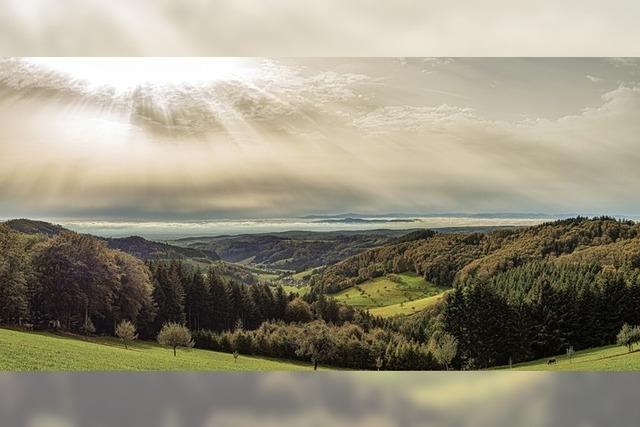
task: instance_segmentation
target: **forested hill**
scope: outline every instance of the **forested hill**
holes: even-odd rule
[[[117,249],[144,260],[174,259],[183,260],[192,259],[197,261],[206,262],[216,261],[220,259],[216,252],[210,249],[187,248],[171,245],[166,243],[151,241],[138,236],[132,236],[120,238],[107,238],[95,237],[106,242],[111,249]],[[27,234],[41,234],[50,237],[69,230],[59,225],[53,224],[47,222],[27,219],[17,219],[6,221],[4,224],[14,230],[20,232]]]
[[[215,251],[222,259],[229,262],[242,262],[273,269],[301,271],[327,264],[332,264],[368,249],[390,243],[396,238],[407,232],[400,230],[375,230],[364,232],[315,232],[297,231],[277,233],[230,236],[186,238],[170,242],[186,248]]]
[[[366,251],[327,267],[312,278],[312,285],[318,292],[321,288],[330,294],[383,274],[413,271],[424,276],[426,280],[442,286],[450,286],[457,282],[482,281],[496,274],[533,261],[552,259],[566,263],[583,263],[594,262],[618,267],[622,264],[636,266],[640,265],[640,225],[630,221],[621,221],[608,217],[590,218],[577,217],[524,228],[494,231],[485,233],[427,234],[416,240],[388,245]]]
[[[237,263],[242,262],[273,269],[301,271],[325,265],[330,265],[372,248],[419,239],[432,235],[432,231],[424,229],[395,230],[391,229],[375,229],[377,230],[335,231],[318,232],[314,231],[292,231],[271,233],[249,234],[231,236],[193,237],[174,240],[171,244],[188,248],[214,251],[225,261]],[[475,231],[489,231],[498,227],[480,227],[454,227],[439,229],[442,233],[455,233]]]
[[[13,219],[5,222],[4,224],[14,230],[20,232],[27,234],[43,234],[49,236],[55,235],[68,230],[61,226],[42,221],[26,219]]]

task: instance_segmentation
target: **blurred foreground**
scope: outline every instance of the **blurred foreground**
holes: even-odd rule
[[[99,426],[124,425],[147,426],[321,426],[512,426],[557,425],[561,426],[636,425],[640,410],[635,404],[638,376],[634,373],[613,374],[588,373],[491,372],[444,373],[428,372],[342,372],[338,373],[150,373],[57,373],[25,374],[5,373],[0,375],[0,418],[3,426]]]

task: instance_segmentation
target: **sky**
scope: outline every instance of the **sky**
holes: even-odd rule
[[[638,16],[640,5],[636,0],[540,0],[534,1],[492,0],[458,0],[451,2],[436,0],[369,0],[365,1],[326,0],[320,1],[272,0],[64,0],[64,8],[57,0],[3,0],[0,10],[0,52],[7,56],[290,56],[298,57],[415,56],[640,56]]]
[[[5,58],[0,60],[0,217],[154,220],[287,217],[320,213],[536,212],[635,215],[640,211],[637,184],[640,180],[640,61],[632,59],[527,58]]]

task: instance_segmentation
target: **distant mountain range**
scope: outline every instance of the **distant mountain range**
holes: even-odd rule
[[[484,218],[489,219],[493,218],[498,219],[563,219],[578,216],[574,213],[555,214],[541,213],[503,212],[489,213],[470,213],[451,212],[447,213],[394,213],[372,214],[349,213],[335,214],[314,214],[301,217],[303,219],[334,220],[344,219],[345,220],[349,219],[353,220],[358,219],[386,219],[388,220],[410,218],[408,219],[423,218],[448,217],[455,218]]]
[[[215,251],[223,261],[247,264],[271,269],[301,271],[325,265],[329,265],[372,248],[422,238],[426,235],[431,235],[433,231],[422,228],[413,228],[398,230],[387,229],[330,231],[325,232],[311,231],[293,231],[226,236],[198,237],[189,237],[168,241],[173,245],[189,248]],[[458,227],[438,228],[439,233],[485,232],[500,229],[513,229],[509,226],[474,226],[472,227]]]
[[[319,219],[312,222],[317,223],[336,223],[351,224],[355,224],[362,223],[360,224],[383,223],[402,223],[419,222],[419,219],[409,218],[375,219],[355,218],[351,217],[345,217],[347,218],[327,219]]]

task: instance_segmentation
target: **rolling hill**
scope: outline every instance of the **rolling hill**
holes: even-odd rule
[[[241,355],[236,362],[231,354],[198,349],[178,349],[175,358],[171,350],[150,342],[135,342],[127,349],[115,338],[86,338],[41,332],[26,332],[0,328],[0,371],[184,371],[268,371],[311,370],[310,366],[304,363]]]
[[[404,273],[402,274],[391,274],[368,281],[342,291],[332,296],[338,301],[354,306],[366,308],[382,307],[397,304],[404,303],[441,293],[444,289],[435,286],[427,282],[421,277],[411,273]]]
[[[388,243],[407,232],[400,230],[376,230],[363,232],[314,232],[298,231],[264,234],[252,234],[233,236],[185,238],[171,241],[171,244],[194,250],[204,250],[216,252],[223,260],[228,262],[250,264],[272,269],[285,270],[299,272],[315,267],[336,262],[363,251],[367,249]]]
[[[131,236],[120,238],[108,238],[96,237],[106,242],[110,248],[120,250],[144,260],[176,259],[183,260],[193,260],[198,262],[209,263],[220,259],[215,251],[208,249],[187,248],[160,242],[151,241],[138,236]],[[50,237],[63,232],[69,232],[71,231],[59,225],[53,224],[47,222],[27,219],[16,219],[7,221],[4,224],[14,230],[27,234],[41,234]]]
[[[446,291],[440,293],[432,296],[425,297],[410,301],[376,308],[371,308],[369,311],[372,315],[384,318],[403,316],[409,316],[418,313],[434,306],[444,298]]]
[[[574,355],[570,360],[565,354],[513,365],[513,367],[503,366],[495,369],[505,369],[527,371],[636,371],[640,370],[640,350],[635,350],[629,353],[625,347],[611,345],[578,351]],[[549,359],[555,359],[556,363],[548,364]]]
[[[138,236],[132,236],[121,238],[110,238],[104,239],[110,248],[121,250],[144,260],[153,259],[180,259],[184,260],[189,259],[200,262],[209,263],[220,259],[214,250],[205,249],[185,248],[172,245],[166,243],[151,241]]]
[[[4,222],[5,225],[16,231],[28,234],[43,234],[48,236],[52,236],[68,230],[61,226],[42,221],[26,219],[14,219]]]
[[[496,274],[534,261],[551,260],[568,263],[579,262],[640,266],[640,253],[636,250],[640,245],[640,225],[630,221],[621,221],[606,217],[590,219],[578,217],[524,228],[504,229],[481,233],[435,233],[431,235],[417,236],[416,240],[389,244],[376,248],[370,249],[324,268],[310,279],[312,287],[334,293],[382,275],[392,273],[415,272],[427,280],[440,286],[448,286],[469,281],[486,279]]]
[[[225,261],[230,262],[248,264],[271,269],[299,272],[335,263],[370,249],[386,245],[413,241],[433,235],[433,231],[426,229],[408,229],[402,230],[379,229],[375,230],[314,232],[308,231],[292,231],[263,234],[249,234],[233,236],[191,237],[169,241],[172,245],[203,250],[213,250]],[[454,234],[502,229],[510,229],[514,227],[451,227],[439,229],[440,233]]]

